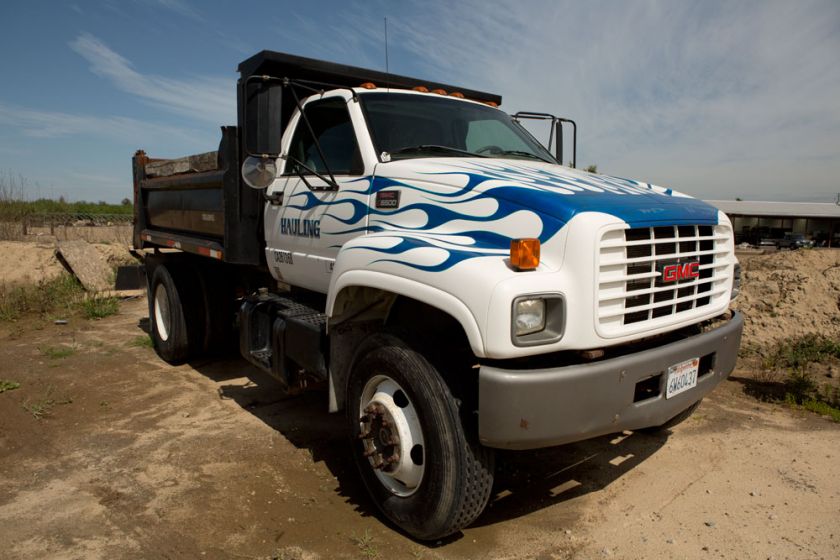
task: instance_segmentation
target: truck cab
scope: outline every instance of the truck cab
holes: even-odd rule
[[[240,64],[239,126],[225,128],[216,168],[149,178],[150,160],[142,153],[135,156],[136,244],[154,251],[147,257],[152,335],[161,357],[177,362],[207,351],[224,338],[236,338],[243,357],[281,380],[290,393],[311,380],[326,384],[328,410],[345,413],[359,473],[383,514],[416,539],[439,539],[473,522],[491,497],[494,449],[532,449],[572,442],[624,430],[665,429],[685,419],[734,368],[743,321],[730,307],[740,282],[731,225],[724,213],[683,193],[639,181],[585,172],[561,164],[562,154],[544,147],[512,116],[500,110],[501,96],[265,51]],[[569,121],[551,116],[553,126]]]

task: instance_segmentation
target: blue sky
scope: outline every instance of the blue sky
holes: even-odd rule
[[[174,157],[211,150],[218,145],[220,124],[235,124],[236,64],[259,50],[269,49],[384,70],[383,16],[388,16],[390,71],[502,94],[504,109],[546,111],[576,119],[579,126],[578,164],[596,163],[602,172],[653,182],[705,198],[833,202],[840,187],[840,3],[835,0],[786,2],[518,1],[363,2],[341,1],[200,2],[196,0],[101,0],[58,2],[5,0],[0,6],[0,77],[0,177],[25,177],[26,195],[117,201],[131,194],[130,156],[141,147],[153,157]]]

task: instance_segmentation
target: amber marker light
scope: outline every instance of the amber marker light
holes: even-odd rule
[[[376,89],[377,86],[374,83],[370,82],[365,82],[360,85],[361,88],[372,90],[370,89]]]
[[[443,89],[437,88],[439,89],[435,89],[431,90],[431,94],[432,93],[445,96],[447,95],[447,91]]]
[[[511,240],[510,251],[510,259],[511,265],[519,271],[536,269],[540,261],[540,243],[539,239],[533,238],[525,238],[521,239],[515,239]]]

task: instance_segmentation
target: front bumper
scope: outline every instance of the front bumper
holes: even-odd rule
[[[743,327],[743,316],[733,311],[731,318],[724,324],[706,332],[646,350],[596,362],[541,369],[506,369],[482,364],[479,373],[479,437],[482,444],[491,447],[507,449],[532,449],[579,441],[611,433],[661,425],[705,396],[734,369]],[[668,367],[688,359],[702,357],[700,374],[696,387],[666,399],[664,386]],[[637,384],[644,381],[647,388],[651,386],[650,378],[658,375],[659,395],[640,400]]]

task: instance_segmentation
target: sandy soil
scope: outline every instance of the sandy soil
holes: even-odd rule
[[[0,326],[0,379],[14,379],[22,387],[0,394],[0,557],[17,559],[124,558],[635,558],[837,558],[840,536],[839,425],[816,416],[757,401],[746,395],[753,372],[739,370],[710,396],[691,419],[664,435],[623,434],[536,452],[501,454],[492,504],[472,527],[446,541],[427,546],[403,537],[379,517],[356,476],[344,439],[343,417],[326,414],[325,395],[315,392],[284,401],[273,381],[238,359],[168,367],[149,348],[138,344],[147,312],[145,300],[123,302],[120,314],[101,321],[72,320],[68,326],[37,323]],[[39,406],[49,410],[41,420],[32,415]],[[58,358],[57,348],[67,348],[70,355]]]
[[[45,239],[37,242],[21,241],[0,241],[0,257],[4,261],[0,268],[0,286],[36,284],[59,276],[64,270],[55,255],[55,239]],[[128,251],[127,246],[115,243],[95,243],[94,246],[106,261],[113,266],[135,262]]]
[[[834,336],[840,335],[840,255],[840,249],[818,249],[814,250],[781,251],[766,255],[739,255],[743,269],[743,280],[745,288],[735,307],[745,312],[745,337],[751,344],[770,345],[779,341],[813,332]]]

